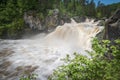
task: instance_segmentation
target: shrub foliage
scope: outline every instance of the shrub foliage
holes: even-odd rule
[[[88,50],[88,54],[90,54],[91,58],[89,58],[86,56],[75,53],[75,57],[76,58],[72,59],[68,56],[67,57],[65,60],[67,60],[67,65],[63,65],[59,67],[59,68],[55,70],[53,74],[49,77],[49,80],[120,80],[120,63],[119,65],[120,61],[120,40],[115,40],[115,41],[111,43],[109,40],[105,40],[99,41],[96,39],[94,39],[93,42],[93,51],[89,52]]]

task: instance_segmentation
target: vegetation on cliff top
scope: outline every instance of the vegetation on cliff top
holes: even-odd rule
[[[23,30],[24,26],[25,27],[23,19],[24,12],[33,11],[35,11],[37,15],[38,14],[41,19],[44,19],[48,14],[49,16],[49,10],[53,9],[57,9],[56,8],[60,10],[60,14],[64,14],[68,15],[72,17],[73,16],[86,16],[99,18],[106,17],[110,16],[116,9],[120,7],[120,3],[113,4],[111,5],[107,5],[107,6],[100,2],[98,2],[98,6],[96,8],[94,1],[95,0],[51,0],[53,1],[49,0],[1,0],[0,3],[0,38],[13,38],[19,35],[20,34],[24,33]]]

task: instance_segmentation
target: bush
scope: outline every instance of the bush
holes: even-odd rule
[[[9,24],[5,24],[4,26],[0,26],[0,38],[17,38],[21,37],[21,34],[23,34],[24,27],[24,23],[23,19],[20,18],[15,20]]]
[[[65,60],[67,60],[67,65],[63,65],[59,67],[59,68],[55,70],[53,74],[49,77],[49,80],[120,80],[120,66],[119,68],[120,64],[119,65],[120,61],[120,40],[116,40],[114,41],[114,45],[112,44],[111,43],[109,40],[105,40],[99,41],[96,39],[94,39],[93,42],[93,51],[91,52],[87,51],[89,52],[87,53],[91,55],[91,58],[89,58],[86,56],[81,55],[76,53],[75,54],[74,53],[75,57],[76,58],[72,59],[68,56],[67,57]]]

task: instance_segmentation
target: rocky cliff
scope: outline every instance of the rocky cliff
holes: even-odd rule
[[[120,39],[120,9],[117,9],[115,13],[105,22],[105,28],[104,39],[108,39],[112,41],[112,40],[119,39]]]
[[[47,31],[45,30],[49,31],[53,30],[55,28],[59,25],[63,25],[65,23],[70,23],[71,21],[69,16],[65,14],[63,15],[60,14],[58,9],[51,10],[51,13],[48,14],[44,19],[40,19],[40,17],[36,15],[37,14],[33,11],[29,11],[24,13],[24,20],[26,25],[33,31],[35,30],[40,31]]]

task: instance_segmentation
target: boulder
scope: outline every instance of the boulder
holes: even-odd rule
[[[98,24],[96,25],[99,26],[104,26],[105,24],[105,20],[100,20]]]
[[[82,17],[78,16],[76,16],[72,18],[78,23],[83,22],[85,22],[86,18],[87,17],[81,16]]]
[[[71,21],[71,17],[66,14],[62,14],[64,15],[59,15],[59,19],[60,21],[59,25],[63,25],[65,23],[70,23]]]
[[[104,39],[108,39],[112,41],[116,39],[120,39],[120,9],[117,9],[113,15],[107,20],[106,20],[105,24],[105,28]]]
[[[53,15],[58,15],[59,13],[59,9],[54,9],[53,11]]]
[[[50,15],[52,16],[47,16],[45,19],[44,23],[43,23],[47,30],[53,29],[60,24],[57,22],[59,22],[58,15]]]

